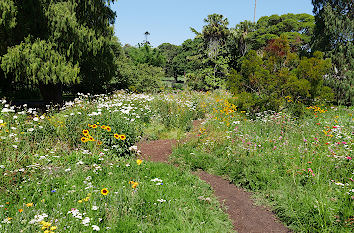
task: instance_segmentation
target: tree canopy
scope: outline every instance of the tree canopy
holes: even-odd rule
[[[353,104],[354,100],[354,74],[353,70],[354,66],[354,47],[353,43],[354,27],[354,21],[353,0],[313,0],[314,10],[316,24],[312,45],[313,49],[320,50],[324,52],[326,56],[332,59],[333,66],[332,75],[326,80],[336,91],[337,102],[343,104]]]
[[[49,85],[66,85],[76,90],[97,91],[102,90],[102,86],[110,80],[115,74],[114,51],[119,45],[113,38],[113,30],[112,25],[115,19],[115,14],[109,7],[110,0],[80,0],[76,1],[64,0],[31,0],[27,1],[9,0],[0,2],[0,12],[4,12],[0,21],[0,40],[1,70],[0,79],[9,85],[3,85],[3,90],[18,84],[28,84],[34,88]],[[42,96],[48,96],[43,93],[50,90],[41,88]],[[61,91],[61,87],[51,91]],[[51,99],[49,101],[61,101]]]

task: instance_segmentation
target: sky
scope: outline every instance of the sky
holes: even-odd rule
[[[229,21],[229,27],[235,27],[240,21],[249,20],[253,21],[255,0],[118,0],[112,5],[112,9],[116,12],[117,16],[114,27],[115,33],[122,45],[129,44],[134,46],[145,41],[145,31],[149,32],[148,40],[154,48],[165,42],[177,45],[181,45],[185,40],[194,38],[195,34],[191,32],[190,27],[194,28],[200,32],[205,24],[203,20],[210,14],[216,13],[224,15]],[[313,7],[310,0],[257,0],[256,20],[263,16],[269,16],[275,14],[280,15],[290,13],[305,13],[312,14]]]

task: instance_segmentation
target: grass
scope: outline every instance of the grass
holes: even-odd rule
[[[121,161],[111,161],[104,159],[107,155],[96,155],[90,154],[90,159],[84,159],[88,156],[77,153],[71,156],[78,159],[63,167],[41,168],[41,173],[37,172],[37,166],[25,171],[34,174],[23,180],[22,185],[13,190],[7,198],[3,208],[8,209],[0,214],[1,219],[12,218],[8,224],[1,223],[1,232],[12,232],[16,231],[31,232],[39,232],[42,227],[41,221],[49,222],[58,229],[53,232],[92,232],[95,225],[103,231],[122,232],[207,232],[230,232],[230,225],[226,215],[222,212],[209,187],[195,176],[166,164],[145,162],[139,165],[133,159],[121,159]],[[198,200],[199,196],[212,197],[210,202]],[[133,188],[129,181],[138,182],[137,187]],[[100,194],[103,189],[108,189],[108,195]],[[28,203],[33,203],[33,206],[27,207]],[[41,219],[39,215],[47,217]]]
[[[353,228],[354,209],[353,164],[353,108],[319,106],[307,109],[303,119],[296,119],[286,113],[264,112],[252,118],[232,104],[232,98],[227,92],[201,93],[184,91],[173,94],[163,93],[153,95],[117,93],[113,95],[81,96],[58,111],[49,111],[42,115],[28,108],[15,109],[3,101],[0,107],[0,210],[0,232],[91,232],[95,230],[118,232],[232,232],[232,225],[216,201],[209,186],[188,172],[191,170],[202,169],[225,177],[234,183],[253,191],[261,202],[271,206],[281,220],[293,230],[299,232],[351,232]],[[180,164],[178,168],[169,165],[144,161],[138,166],[139,154],[134,144],[142,138],[154,139],[163,138],[181,139],[192,129],[192,120],[205,118],[205,122],[174,150],[173,162]],[[108,195],[101,194],[107,189]]]
[[[266,112],[262,114],[258,114],[256,119],[250,121],[246,114],[237,112],[227,99],[218,98],[214,99],[214,104],[210,103],[206,106],[214,106],[207,111],[213,112],[190,141],[180,145],[174,152],[174,162],[193,170],[202,169],[226,177],[234,183],[254,192],[262,202],[272,206],[279,218],[295,231],[300,232],[352,232],[354,212],[353,203],[354,196],[353,173],[353,108],[332,108],[316,107],[308,109],[304,119],[295,119],[285,113]]]
[[[166,164],[146,162],[137,163],[138,153],[133,145],[141,138],[166,137],[176,137],[191,129],[191,120],[204,116],[199,106],[197,94],[190,93],[149,95],[139,95],[119,93],[112,96],[83,96],[68,104],[59,112],[50,112],[40,115],[32,109],[15,109],[3,103],[0,120],[0,171],[3,175],[0,179],[1,186],[0,195],[0,232],[91,232],[95,231],[132,232],[232,232],[232,225],[226,214],[222,211],[209,186],[190,173]]]

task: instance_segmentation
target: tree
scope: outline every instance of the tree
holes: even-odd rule
[[[313,31],[314,25],[314,17],[308,14],[287,14],[279,16],[277,15],[265,16],[260,18],[257,22],[255,30],[251,31],[249,36],[252,43],[252,49],[258,50],[264,47],[270,39],[274,39],[284,34],[288,37],[291,46],[295,50],[299,50],[306,51],[310,49],[310,43]]]
[[[327,79],[327,83],[334,88],[336,95],[336,100],[338,104],[343,104],[352,105],[354,102],[354,74],[353,70],[354,66],[354,48],[353,44],[354,26],[354,21],[353,0],[312,0],[314,8],[313,11],[316,23],[312,45],[313,49],[319,50],[324,52],[326,57],[332,58],[333,68],[331,74]]]
[[[230,56],[230,60],[229,64],[233,69],[240,70],[240,64],[241,64],[240,60],[252,47],[252,42],[250,39],[250,32],[254,32],[256,24],[246,20],[247,21],[240,22],[235,28],[231,28],[230,30],[230,34],[227,40],[226,45],[227,50]]]
[[[174,58],[176,58],[181,51],[182,53],[182,47],[168,43],[164,43],[158,46],[158,48],[162,54],[165,58],[165,69],[166,75],[173,77],[174,77],[176,83],[178,81],[178,77],[179,75],[183,75],[183,70],[181,73],[181,69],[179,69],[178,65],[178,60]]]
[[[327,74],[331,66],[330,59],[323,59],[323,53],[316,51],[313,57],[309,58],[303,57],[300,59],[296,53],[291,51],[290,42],[283,34],[281,37],[269,41],[264,52],[260,55],[254,50],[250,50],[241,60],[242,65],[240,71],[232,70],[229,76],[227,85],[233,94],[235,94],[238,100],[237,104],[239,107],[252,112],[262,111],[271,109],[277,111],[286,103],[285,96],[294,101],[296,105],[311,104],[319,99],[329,101],[333,96],[333,92],[329,87],[325,86],[323,77]]]
[[[163,67],[165,63],[165,59],[161,52],[158,48],[152,48],[150,44],[145,43],[143,44],[139,44],[137,48],[132,46],[128,47],[125,48],[126,55],[131,58],[134,63],[137,64],[148,64],[152,66],[161,67]]]
[[[191,28],[192,31],[196,33],[196,38],[201,38],[202,42],[200,48],[199,54],[197,55],[199,59],[202,59],[202,67],[203,71],[196,72],[203,75],[196,75],[199,77],[204,76],[205,80],[204,80],[208,87],[202,89],[214,89],[222,86],[225,84],[226,76],[228,69],[229,58],[227,53],[226,46],[226,42],[229,34],[228,23],[228,19],[222,15],[218,14],[213,14],[208,16],[204,20],[205,24],[201,33],[197,32],[195,29]]]
[[[110,0],[79,0],[75,1],[65,0],[30,0],[26,1],[14,0],[7,0],[0,3],[0,12],[4,12],[4,18],[0,23],[0,44],[4,45],[0,50],[2,72],[0,78],[2,83],[8,83],[14,86],[25,84],[41,90],[42,97],[48,102],[60,102],[62,89],[65,85],[73,90],[90,91],[102,91],[103,87],[115,75],[115,63],[116,49],[119,45],[117,40],[115,40],[112,25],[116,16],[109,6]]]

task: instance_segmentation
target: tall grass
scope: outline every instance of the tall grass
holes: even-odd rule
[[[235,107],[225,98],[216,97],[214,101],[204,105],[211,113],[206,121],[195,134],[194,139],[179,146],[174,152],[174,158],[175,162],[184,164],[191,169],[203,169],[227,177],[234,183],[255,192],[260,199],[267,200],[277,214],[291,229],[301,232],[352,232],[354,212],[353,204],[354,194],[353,169],[353,108],[316,106],[307,109],[305,119],[296,119],[285,113],[265,112],[257,115],[255,120],[251,120],[247,117],[247,113],[235,111]]]

